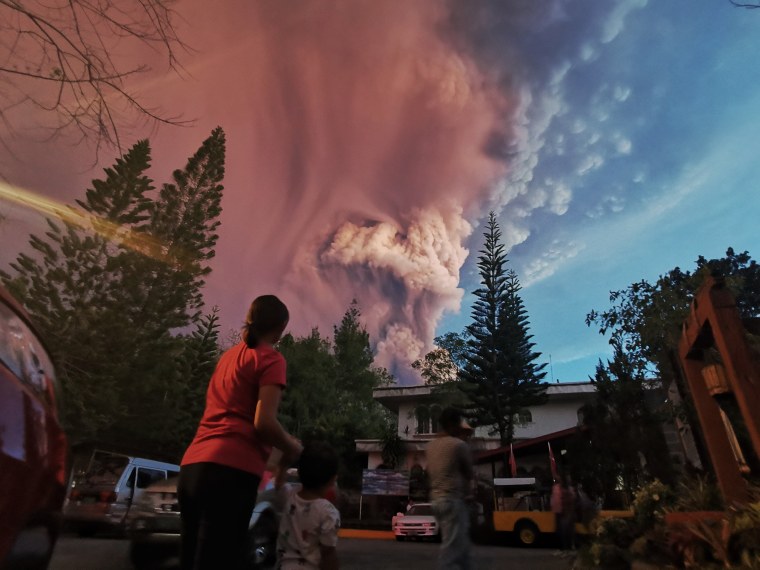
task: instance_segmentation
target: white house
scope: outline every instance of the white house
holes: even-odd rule
[[[438,430],[437,420],[442,407],[430,386],[414,386],[410,387],[387,387],[373,391],[373,397],[397,415],[398,434],[402,440],[405,454],[398,468],[411,470],[416,464],[426,469],[425,447]],[[595,386],[589,382],[575,383],[548,384],[546,403],[528,408],[518,414],[515,436],[515,443],[540,438],[578,426],[580,408],[594,398]],[[382,462],[382,443],[379,439],[356,440],[356,450],[368,453],[368,469],[376,469]],[[493,435],[488,427],[479,427],[470,441],[475,450],[490,450],[499,448],[498,434]]]

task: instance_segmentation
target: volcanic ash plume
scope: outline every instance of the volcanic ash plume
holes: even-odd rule
[[[421,357],[429,346],[437,323],[444,310],[458,310],[463,292],[458,286],[460,270],[469,252],[461,245],[471,231],[471,227],[462,217],[460,212],[450,212],[447,217],[432,208],[415,214],[405,229],[394,223],[384,222],[369,226],[361,226],[348,222],[341,226],[321,258],[326,273],[340,269],[364,269],[362,281],[372,308],[371,331],[382,338],[377,347],[377,363],[405,376],[408,371],[408,364]],[[398,294],[386,294],[395,288]]]
[[[467,207],[483,203],[490,182],[503,172],[503,162],[493,156],[504,135],[493,131],[509,109],[503,90],[496,90],[467,56],[457,52],[445,34],[449,19],[446,3],[425,0],[343,1],[303,3],[257,2],[250,69],[256,89],[253,98],[256,186],[267,193],[267,219],[259,225],[272,240],[265,245],[272,259],[288,260],[283,279],[285,295],[302,325],[332,325],[354,297],[360,301],[368,330],[377,344],[378,362],[397,374],[404,384],[415,381],[408,363],[430,349],[436,326],[444,311],[457,311],[462,297],[458,275],[467,255],[463,242],[472,231],[468,220],[478,213]]]

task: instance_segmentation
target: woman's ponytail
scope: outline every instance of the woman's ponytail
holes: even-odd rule
[[[252,349],[257,347],[260,341],[258,336],[254,330],[252,324],[248,322],[245,326],[243,330],[242,337],[243,341],[246,343],[247,347]]]

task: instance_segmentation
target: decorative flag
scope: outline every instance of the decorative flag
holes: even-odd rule
[[[510,451],[509,464],[511,471],[511,475],[513,478],[516,477],[517,469],[515,458],[513,452],[513,448],[511,443],[510,445]]]
[[[555,459],[552,450],[550,442],[547,442],[548,446],[550,462],[552,476],[554,482],[559,481],[559,476]]]

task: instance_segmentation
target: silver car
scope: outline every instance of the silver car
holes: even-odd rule
[[[148,570],[161,567],[170,559],[179,557],[181,523],[177,492],[177,478],[157,482],[146,489],[141,498],[130,510],[129,520],[130,556],[133,565],[139,570]],[[279,513],[274,491],[271,484],[260,489],[254,511],[249,524],[248,547],[248,567],[252,570],[273,568],[276,561],[276,545],[279,521]]]

